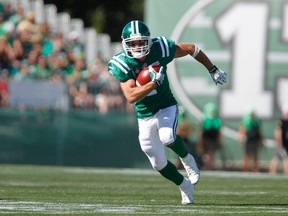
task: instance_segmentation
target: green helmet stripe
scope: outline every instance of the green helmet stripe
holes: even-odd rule
[[[134,33],[139,34],[139,26],[138,21],[135,21],[136,23],[135,22],[136,32]]]
[[[134,25],[135,21],[132,21],[131,24],[131,34],[135,34],[135,29]]]
[[[138,23],[137,21],[132,21],[131,24],[131,32],[132,34],[136,34],[137,32],[136,33],[137,29]],[[138,31],[139,33],[139,30]]]
[[[131,33],[134,34],[139,34],[139,22],[137,21],[132,21],[131,24]]]

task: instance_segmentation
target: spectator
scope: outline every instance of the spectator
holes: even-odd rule
[[[80,41],[80,36],[78,32],[77,31],[74,31],[70,32],[68,37],[69,39],[67,45],[67,52],[70,60],[75,62],[78,59],[83,59],[84,57],[84,46]]]
[[[71,85],[70,88],[70,94],[72,95],[73,101],[73,107],[78,108],[87,109],[92,108],[94,103],[94,99],[93,95],[88,92],[88,87],[86,82],[84,81],[80,81],[78,89],[75,85]]]
[[[243,158],[242,171],[248,172],[246,171],[258,172],[259,170],[259,154],[260,148],[263,144],[262,134],[261,129],[261,121],[256,115],[255,111],[252,109],[250,109],[243,118],[239,128],[239,142],[245,144],[244,149],[244,154]],[[252,161],[252,168],[250,165],[250,161]]]
[[[10,49],[9,50],[9,57],[11,65],[11,67],[9,71],[9,77],[12,77],[20,70],[21,62],[24,58],[24,49],[21,42],[19,38],[16,37],[13,41],[13,42]]]
[[[4,19],[4,15],[0,13],[0,37],[2,37],[6,35],[5,23]]]
[[[29,68],[29,64],[27,60],[23,60],[21,63],[19,71],[16,72],[13,77],[10,78],[17,81],[26,80],[33,80],[34,78],[34,76],[30,74]]]
[[[50,56],[49,60],[50,66],[52,70],[53,78],[54,81],[58,80],[59,81],[65,81],[67,76],[70,74],[71,68],[69,68],[66,52],[60,52],[58,53],[54,53],[54,54]]]
[[[43,56],[48,57],[54,52],[54,44],[52,39],[52,37],[53,39],[52,34],[50,30],[50,26],[46,23],[45,22],[42,26],[43,41],[42,54]]]
[[[38,61],[39,53],[37,50],[33,49],[29,52],[27,60],[29,67],[29,72],[31,75],[32,76],[36,78],[36,73],[37,67],[36,69]]]
[[[29,53],[33,48],[33,42],[30,41],[30,36],[28,31],[23,31],[19,33],[18,32],[20,42],[21,42],[23,49],[24,53],[23,54],[23,58],[28,58]]]
[[[6,37],[2,36],[1,38],[0,36],[0,73],[3,70],[9,70],[11,66],[10,59],[10,51],[11,47],[7,41]]]
[[[8,88],[8,71],[6,70],[7,71],[2,71],[0,74],[0,107],[6,107],[8,104],[9,99]]]
[[[13,42],[11,48],[12,53],[10,54],[13,56],[12,59],[18,61],[20,61],[24,59],[24,48],[21,41],[18,37],[16,37]]]
[[[23,6],[21,5],[17,5],[16,12],[14,13],[9,17],[9,21],[10,21],[16,26],[23,20],[25,19],[24,10]]]
[[[29,36],[28,35],[28,40],[32,43],[37,43],[42,42],[43,39],[42,34],[42,26],[36,23],[35,20],[35,13],[32,11],[31,11],[27,14],[26,18],[19,23],[16,29],[18,33],[20,33],[27,32]]]
[[[269,168],[269,174],[273,174],[277,173],[277,169],[280,161],[284,162],[283,163],[283,172],[284,174],[288,174],[288,155],[287,157],[288,149],[288,103],[283,105],[282,110],[282,115],[281,120],[277,122],[274,133],[276,148],[276,153],[273,157],[270,163]]]
[[[80,80],[84,80],[85,79],[86,71],[85,67],[85,63],[83,59],[78,59],[70,66],[72,66],[71,71],[72,69],[72,73],[66,75],[66,82],[70,84],[74,83]]]
[[[12,6],[10,2],[5,2],[4,5],[4,9],[3,13],[4,15],[4,19],[7,20],[14,14],[14,12],[12,8]]]
[[[51,69],[50,69],[46,58],[42,55],[41,54],[38,58],[35,70],[35,77],[38,79],[42,79],[46,80],[50,79],[51,75],[52,75],[51,73]]]
[[[15,37],[15,26],[12,22],[8,21],[9,22],[6,22],[4,27],[5,33],[6,39],[7,37],[7,42],[11,45],[13,44]]]
[[[221,149],[222,147],[222,136],[221,134],[222,122],[218,115],[218,110],[217,106],[213,103],[209,103],[204,106],[204,118],[201,127],[200,147],[202,150],[204,166],[203,168],[207,170],[214,170],[215,168],[215,153]]]
[[[107,72],[107,62],[103,61],[103,58],[99,57],[93,66],[89,67],[85,64],[84,51],[84,44],[81,43],[80,32],[73,31],[69,33],[67,41],[62,32],[51,32],[49,23],[39,24],[35,23],[35,11],[30,11],[25,16],[23,5],[17,3],[17,7],[14,11],[9,2],[7,3],[0,3],[0,74],[8,71],[7,79],[21,81],[21,80],[40,79],[51,80],[55,82],[66,82],[69,86],[74,85],[71,89],[73,93],[73,107],[91,109],[96,107],[103,113],[113,110],[124,110],[125,103],[120,87],[119,83],[111,79]],[[1,77],[1,104],[5,103],[8,92],[3,93],[6,88]]]

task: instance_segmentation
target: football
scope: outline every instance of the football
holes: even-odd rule
[[[137,86],[141,86],[146,84],[151,81],[151,77],[149,72],[152,71],[159,72],[161,66],[159,65],[148,65],[150,66],[146,67],[141,71],[140,72],[137,77],[136,84]]]

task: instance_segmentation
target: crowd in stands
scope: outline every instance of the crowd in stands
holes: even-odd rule
[[[96,60],[87,66],[84,51],[84,46],[79,39],[79,33],[72,30],[66,38],[60,31],[51,30],[50,26],[46,23],[35,23],[35,13],[31,11],[25,14],[22,6],[18,4],[17,8],[13,9],[8,1],[7,3],[0,3],[0,107],[4,107],[9,106],[9,81],[34,80],[48,80],[54,82],[65,82],[68,87],[71,100],[71,107],[82,109],[95,109],[100,112],[105,114],[110,110],[126,110],[127,106],[120,89],[119,83],[111,76],[107,72],[107,63],[99,54]]]

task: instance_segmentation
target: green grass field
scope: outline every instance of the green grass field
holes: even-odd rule
[[[171,183],[165,180],[156,171],[143,169],[108,169],[98,168],[64,167],[38,166],[0,165],[0,215],[117,215],[223,215],[270,215],[288,215],[288,176],[279,175],[273,176],[266,174],[251,174],[235,172],[208,172],[203,171],[194,195],[196,205],[184,206],[180,204],[180,190]]]

